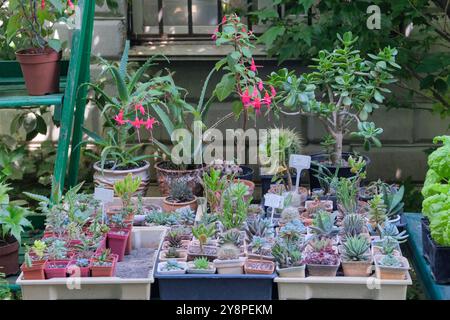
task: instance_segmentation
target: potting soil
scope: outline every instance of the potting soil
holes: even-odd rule
[[[139,248],[131,251],[130,255],[125,255],[123,261],[117,263],[116,270],[116,276],[122,278],[148,278],[149,275],[152,269],[155,257],[155,250],[150,248]]]

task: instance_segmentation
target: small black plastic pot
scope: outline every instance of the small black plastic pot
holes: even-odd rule
[[[171,275],[163,275],[156,273],[154,277],[158,280],[159,294],[161,300],[272,300],[273,279],[277,276],[275,273],[271,275],[229,274],[193,274]]]
[[[314,176],[319,168],[318,163],[322,163],[328,159],[328,155],[324,153],[319,153],[311,155],[311,166],[309,170],[310,186],[311,190],[317,188],[321,188],[319,180]],[[350,171],[350,167],[339,167],[338,177],[350,178],[355,175]],[[337,168],[335,166],[321,165],[325,167],[333,174],[335,173]],[[343,158],[346,159],[353,154],[349,152],[343,152],[342,155]],[[362,156],[366,162],[365,170],[370,163],[370,159],[366,156]]]
[[[240,164],[240,168],[243,170],[242,174],[236,176],[235,178],[245,180],[253,181],[254,171],[253,169],[247,166],[241,165]]]
[[[430,264],[430,260],[431,244],[428,240],[428,234],[430,234],[429,221],[427,217],[423,217],[421,220],[421,230],[423,250],[423,255],[426,261]]]

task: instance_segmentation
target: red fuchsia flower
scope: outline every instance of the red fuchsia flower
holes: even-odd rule
[[[138,129],[145,123],[141,118],[140,120],[137,116],[135,119],[135,120],[130,122],[132,126]]]
[[[266,90],[264,98],[262,99],[262,103],[268,106],[270,106],[272,102],[272,99],[268,92]]]
[[[143,106],[141,105],[143,104],[139,104],[135,105],[135,110],[138,111],[138,109],[143,116],[145,114],[145,110]]]
[[[120,110],[119,114],[114,117],[114,119],[119,125],[123,125],[128,121],[124,120],[123,116],[124,114],[123,110]]]
[[[41,0],[41,9],[45,9],[45,0]]]
[[[241,100],[245,108],[246,107],[251,103],[251,98],[249,94],[249,90],[247,87],[246,90],[244,92],[241,96]]]
[[[156,118],[147,118],[147,120],[143,123],[145,126],[147,130],[149,130],[153,129],[153,125],[158,122],[154,119]]]
[[[258,86],[259,91],[263,91],[264,88],[263,83],[262,81],[259,81]]]
[[[75,7],[72,1],[70,0],[68,0],[68,6],[73,10]]]
[[[258,65],[258,66],[256,65],[254,60],[252,57],[251,63],[250,70],[254,72],[256,72],[258,67],[262,67]]]

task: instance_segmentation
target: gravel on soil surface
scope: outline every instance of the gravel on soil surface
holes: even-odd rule
[[[153,266],[156,250],[149,248],[140,248],[131,251],[130,255],[124,256],[124,260],[117,263],[116,270],[116,276],[122,278],[148,278]]]

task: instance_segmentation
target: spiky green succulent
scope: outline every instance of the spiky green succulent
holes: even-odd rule
[[[359,235],[354,236],[346,237],[346,241],[343,244],[343,252],[342,256],[344,260],[349,261],[367,261],[370,257],[369,253],[370,245],[366,237]]]
[[[313,220],[313,224],[310,228],[318,237],[323,238],[331,238],[335,236],[339,233],[339,228],[334,225],[336,219],[337,213],[329,213],[324,210],[317,211]]]
[[[218,259],[223,260],[231,260],[238,259],[239,257],[240,251],[238,247],[237,247],[233,244],[225,244],[221,246],[220,246],[217,253]]]
[[[400,258],[390,254],[386,255],[384,255],[378,262],[378,263],[380,266],[389,267],[403,267],[403,263],[401,259]]]
[[[244,229],[247,237],[251,242],[254,236],[264,237],[271,236],[272,230],[272,226],[270,220],[259,217],[258,218],[246,222]]]
[[[195,270],[196,269],[204,270],[209,269],[209,262],[206,257],[197,257],[199,258],[195,258],[193,262]]]
[[[344,217],[342,225],[343,229],[343,232],[346,237],[350,236],[354,236],[362,233],[364,229],[365,224],[365,220],[364,219],[361,215],[357,214],[348,214]]]
[[[241,240],[241,233],[238,231],[240,230],[232,229],[227,231],[226,231],[220,235],[219,242],[221,244],[233,244],[237,246],[240,246],[242,241]]]

